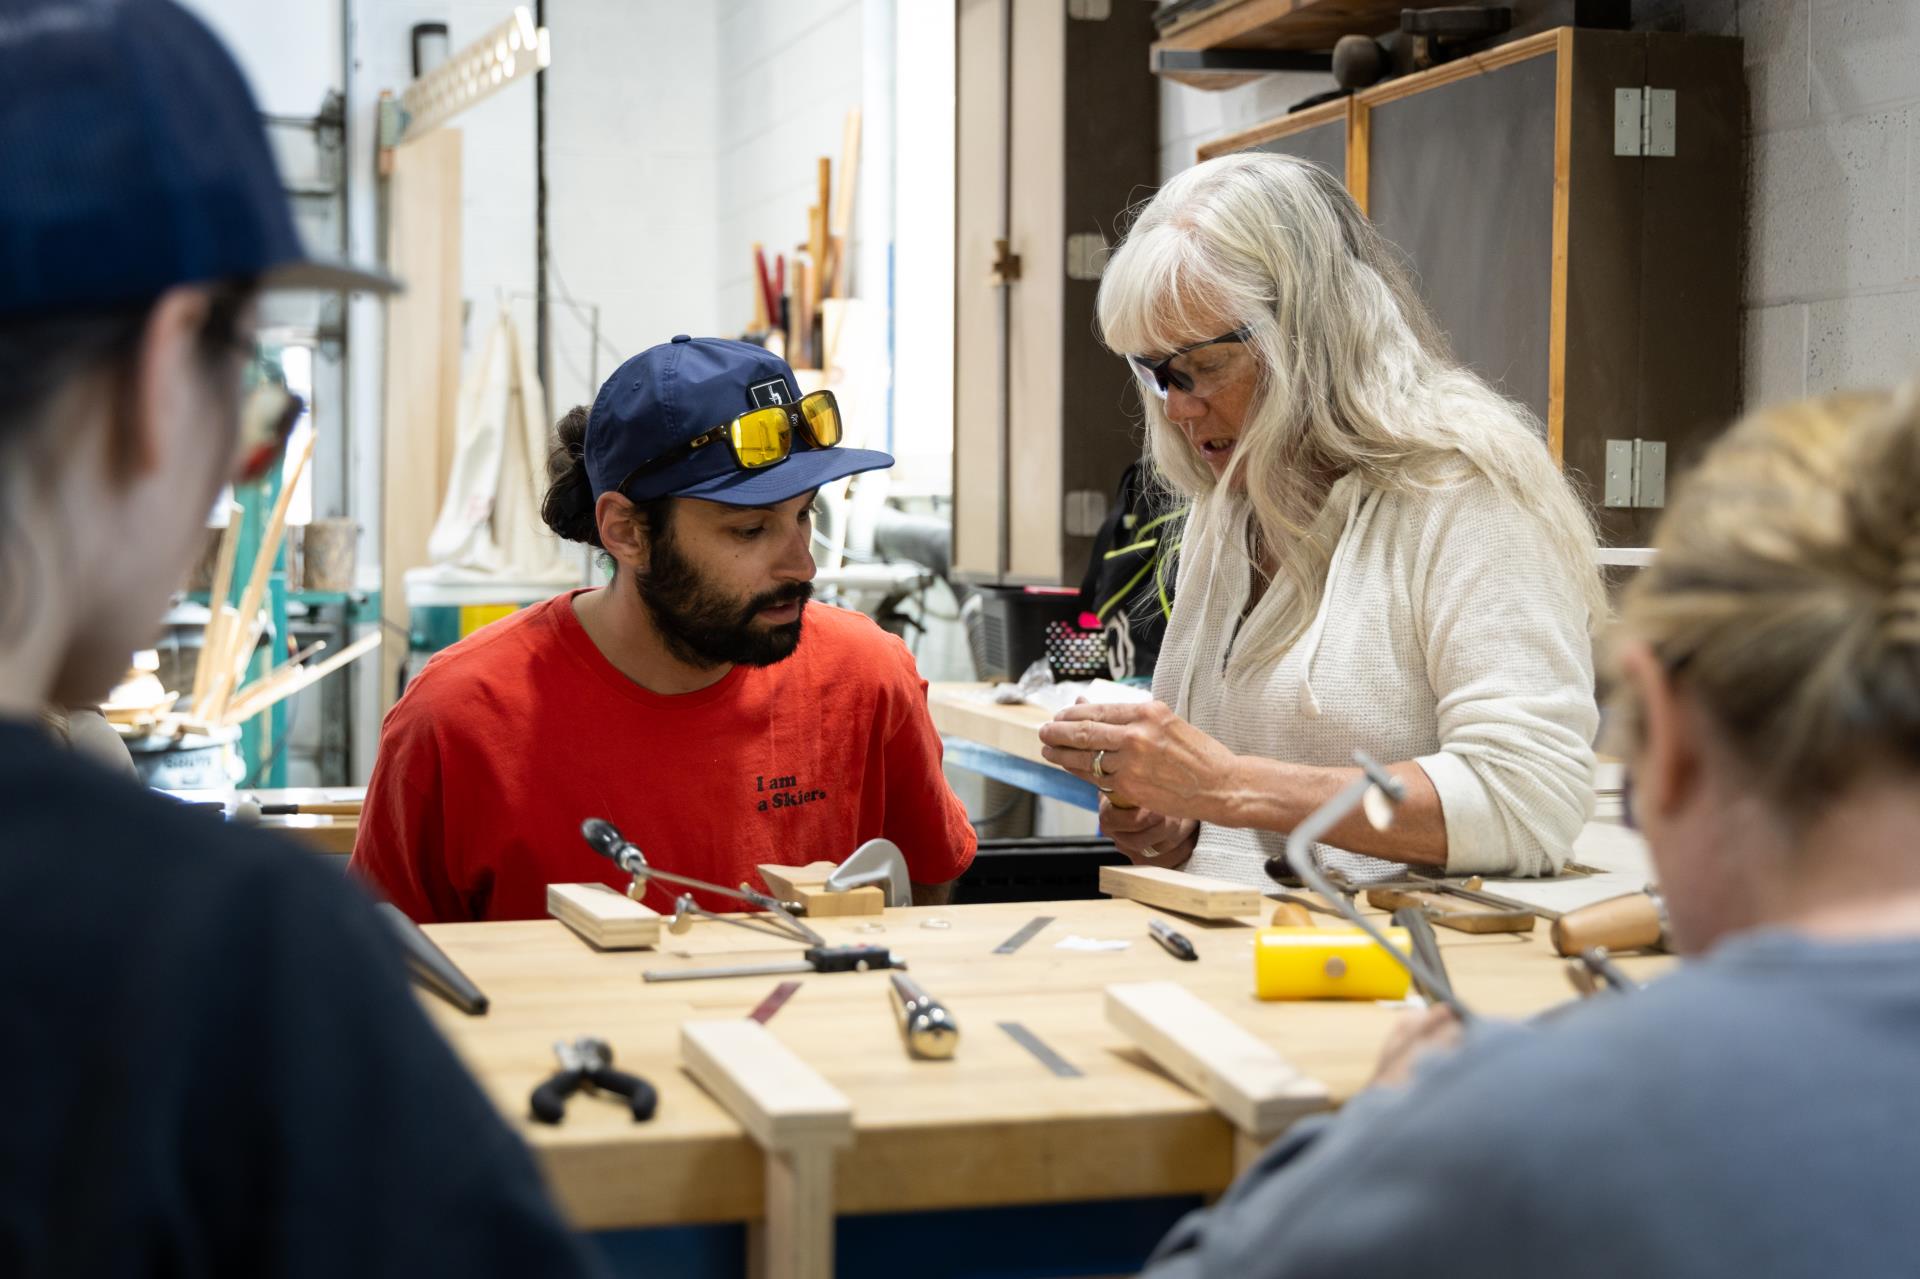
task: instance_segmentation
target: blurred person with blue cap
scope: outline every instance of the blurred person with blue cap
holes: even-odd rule
[[[839,407],[830,390],[803,394],[785,361],[750,343],[681,335],[629,359],[602,386],[591,409],[575,408],[560,421],[542,515],[558,536],[603,550],[612,582],[558,597],[487,626],[433,658],[386,720],[351,865],[417,922],[546,918],[546,885],[596,880],[624,889],[628,877],[588,848],[577,832],[586,817],[608,818],[659,867],[723,885],[758,882],[757,865],[840,860],[870,839],[888,838],[904,852],[917,903],[939,903],[975,854],[976,834],[941,772],[941,745],[926,705],[926,686],[906,645],[861,614],[811,603],[813,503],[823,485],[894,463],[885,453],[844,447]],[[737,902],[696,893],[703,907],[732,911]],[[672,897],[656,886],[654,908],[672,911]]]
[[[254,101],[234,60],[204,25],[169,0],[0,0],[0,768],[0,905],[2,1090],[19,1100],[0,1151],[0,1269],[11,1275],[580,1275],[597,1268],[551,1207],[527,1152],[418,1008],[389,935],[364,896],[304,851],[180,806],[55,745],[38,719],[43,706],[97,703],[145,643],[204,540],[205,517],[222,485],[277,463],[281,439],[242,439],[240,395],[262,289],[390,289],[384,276],[312,260],[300,246]]]

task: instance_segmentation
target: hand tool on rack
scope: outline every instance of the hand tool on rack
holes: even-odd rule
[[[488,998],[412,920],[390,903],[380,903],[375,909],[386,921],[401,945],[412,980],[445,1000],[468,1015],[484,1015],[489,1007]]]
[[[1611,952],[1639,949],[1665,950],[1668,946],[1668,923],[1665,905],[1659,893],[1650,886],[1646,891],[1605,900],[1564,913],[1552,925],[1550,936],[1556,951],[1563,956],[1577,956],[1594,947],[1602,947]]]
[[[764,917],[736,918],[705,910],[684,892],[678,899],[668,931],[684,935],[698,916],[806,946],[802,959],[793,962],[686,969],[649,970],[641,975],[650,982],[815,972],[824,973],[905,967],[905,963],[884,947],[851,945],[833,946],[794,915],[780,902],[745,885],[735,890],[651,867],[639,848],[626,840],[610,822],[593,817],[582,824],[582,833],[589,846],[632,876],[636,888],[655,880],[736,898],[764,908],[769,913]]]
[[[583,1035],[570,1043],[564,1040],[554,1042],[554,1048],[563,1068],[535,1088],[530,1099],[531,1118],[539,1122],[556,1125],[563,1120],[568,1099],[581,1088],[625,1097],[636,1122],[653,1118],[658,1102],[657,1092],[644,1078],[612,1068],[613,1052],[606,1040]]]
[[[954,1057],[959,1041],[959,1028],[945,1007],[915,981],[903,973],[895,972],[891,978],[891,998],[896,1008],[909,1054],[919,1059],[944,1060]]]

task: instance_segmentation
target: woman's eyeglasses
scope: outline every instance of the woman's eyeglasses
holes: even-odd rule
[[[1127,356],[1129,366],[1144,390],[1164,401],[1170,386],[1202,399],[1216,393],[1232,382],[1242,367],[1245,352],[1213,352],[1211,357],[1194,358],[1196,353],[1224,345],[1241,346],[1253,335],[1251,325],[1224,335],[1185,346],[1156,363],[1139,356]]]

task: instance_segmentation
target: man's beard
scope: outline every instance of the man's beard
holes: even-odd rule
[[[763,667],[782,661],[794,652],[800,640],[805,603],[812,594],[811,582],[797,582],[739,602],[706,585],[695,566],[680,555],[668,528],[651,544],[649,571],[635,576],[637,590],[668,650],[679,660],[700,668],[729,664]],[[801,604],[802,614],[789,623],[769,627],[757,621],[760,611],[792,602]]]

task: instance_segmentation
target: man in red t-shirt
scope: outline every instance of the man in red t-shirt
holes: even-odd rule
[[[841,860],[869,838],[888,837],[905,852],[917,902],[939,902],[975,854],[975,832],[940,771],[941,750],[914,661],[904,644],[860,614],[812,604],[811,506],[821,484],[893,464],[887,454],[839,447],[839,413],[828,392],[802,397],[785,362],[749,343],[680,337],[630,359],[604,384],[593,406],[563,417],[542,516],[558,535],[601,548],[615,565],[610,586],[565,594],[486,627],[433,658],[386,719],[351,867],[418,922],[544,918],[548,883],[598,881],[624,889],[628,878],[587,846],[579,831],[586,818],[608,819],[658,867],[723,885],[759,884],[756,864]],[[737,900],[695,893],[708,910],[739,910]],[[673,894],[656,884],[646,904],[671,911]]]

